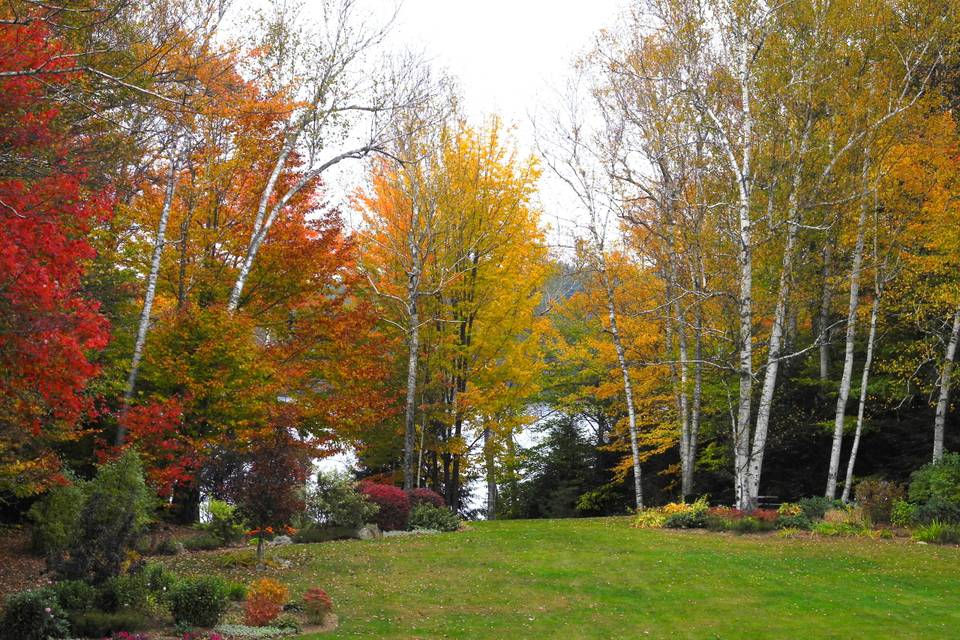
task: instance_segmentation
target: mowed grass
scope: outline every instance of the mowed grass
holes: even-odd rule
[[[782,538],[766,536],[633,529],[626,518],[471,523],[469,531],[452,534],[290,546],[270,551],[274,559],[289,561],[289,566],[266,572],[288,584],[295,596],[312,586],[321,586],[331,593],[341,624],[335,633],[301,637],[317,640],[332,638],[597,638],[843,638],[960,638],[960,548],[866,539]],[[218,572],[233,579],[250,580],[255,576],[250,569],[219,570],[213,554],[198,554],[169,561],[180,573]]]

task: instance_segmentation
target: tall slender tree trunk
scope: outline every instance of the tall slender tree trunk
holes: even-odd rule
[[[495,474],[495,460],[492,437],[492,433],[489,427],[485,426],[483,433],[484,446],[485,466],[487,490],[486,511],[486,516],[488,520],[492,520],[496,519],[497,502],[497,486]]]
[[[748,491],[744,501],[749,509],[753,509],[757,507],[762,466],[768,434],[770,417],[784,339],[784,335],[787,312],[793,278],[793,267],[799,222],[799,194],[803,160],[806,154],[809,135],[810,120],[808,115],[800,141],[798,158],[795,163],[791,180],[786,220],[787,228],[776,302],[768,347],[767,362],[762,389],[758,404],[756,422],[748,472]]]
[[[257,253],[271,226],[276,213],[282,205],[278,203],[270,210],[270,202],[273,197],[278,181],[295,146],[299,135],[298,129],[286,141],[275,162],[267,182],[261,195],[249,242],[236,279],[228,300],[228,310],[234,312],[239,306],[242,293]]]
[[[872,305],[865,360],[862,374],[856,428],[846,471],[845,481],[841,498],[844,503],[849,502],[853,481],[853,474],[862,433],[868,385],[875,344],[879,310],[882,295],[882,291],[878,285]],[[880,280],[878,276],[877,280],[878,284]]]
[[[738,361],[739,395],[734,437],[735,465],[735,488],[738,507],[742,509],[749,509],[748,501],[749,489],[748,481],[753,381],[752,352],[752,336],[753,332],[752,313],[752,232],[748,201],[741,201],[739,214],[740,224],[740,247],[738,255],[739,268],[738,321],[739,354]]]
[[[598,243],[600,266],[600,272],[606,292],[608,316],[610,328],[622,375],[628,415],[628,424],[634,473],[635,505],[638,511],[643,509],[642,473],[640,461],[633,390],[624,348],[618,326],[613,288],[609,278],[603,253],[602,244]]]
[[[684,458],[682,462],[681,477],[682,493],[685,498],[694,494],[694,473],[696,462],[701,415],[702,393],[702,335],[703,327],[702,308],[698,302],[695,319],[694,348],[694,383],[689,425],[689,434]]]
[[[418,284],[411,284],[414,292],[410,297],[408,304],[408,313],[410,324],[408,338],[408,359],[406,391],[404,443],[403,469],[404,479],[404,488],[408,490],[414,488],[415,477],[414,472],[416,441],[416,396],[420,333],[420,327],[417,297],[415,291]],[[411,276],[411,282],[415,277]]]
[[[821,273],[821,292],[820,307],[818,316],[819,344],[819,374],[821,383],[826,384],[830,378],[830,331],[829,327],[832,298],[832,289],[830,285],[830,278],[832,266],[833,250],[833,240],[827,236],[823,251],[823,261]]]
[[[845,339],[844,364],[836,406],[834,430],[825,496],[832,499],[836,497],[836,492],[842,445],[846,408],[851,385],[856,331],[856,322],[859,303],[859,293],[863,254],[866,218],[871,201],[864,195],[857,227],[857,233],[850,279],[850,290]],[[869,157],[864,159],[863,172],[863,185],[867,187],[869,166]]]
[[[160,219],[158,225],[143,306],[141,311],[131,364],[124,391],[122,412],[126,412],[133,398],[149,327],[164,246],[166,241],[166,230],[175,193],[181,151],[179,142],[177,142],[170,163],[170,167]],[[115,435],[115,445],[123,445],[126,434],[122,419]]]
[[[942,460],[944,452],[944,437],[946,417],[948,411],[952,373],[956,355],[958,340],[960,336],[960,307],[958,307],[954,315],[952,329],[948,342],[939,380],[939,396],[935,414],[934,433],[933,459],[934,463]]]

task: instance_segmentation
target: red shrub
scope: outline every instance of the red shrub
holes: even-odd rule
[[[442,507],[446,506],[445,499],[439,493],[427,488],[416,488],[407,492],[411,508],[423,503],[430,504],[437,507]]]
[[[323,624],[327,615],[332,611],[333,605],[332,600],[328,594],[321,588],[316,587],[310,589],[305,593],[303,598],[305,611],[311,623],[316,624]]]
[[[360,492],[367,496],[370,500],[379,506],[379,511],[375,517],[375,521],[383,531],[404,530],[407,526],[410,507],[410,501],[407,495],[402,489],[390,485],[376,484],[368,482],[361,482],[359,486]]]
[[[267,578],[263,578],[250,585],[244,607],[245,611],[244,623],[251,626],[265,626],[279,616],[289,594],[285,586],[274,580]]]
[[[736,521],[741,520],[746,517],[752,517],[762,522],[769,523],[775,522],[779,516],[778,511],[770,509],[756,509],[752,511],[745,511],[729,507],[712,507],[707,511],[708,515],[729,521]]]
[[[769,523],[775,523],[779,515],[777,510],[769,509],[756,509],[750,513],[751,516],[762,522]]]

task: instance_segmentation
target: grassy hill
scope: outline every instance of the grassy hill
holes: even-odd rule
[[[632,529],[627,518],[473,523],[468,531],[454,534],[289,546],[271,552],[280,566],[268,570],[297,594],[316,584],[332,594],[341,623],[336,633],[303,638],[590,638],[603,639],[626,638],[960,638],[960,548],[920,545],[904,541],[808,538],[803,539]],[[216,553],[177,558],[170,563],[184,574],[214,570],[235,579],[250,580],[251,569],[222,569]]]

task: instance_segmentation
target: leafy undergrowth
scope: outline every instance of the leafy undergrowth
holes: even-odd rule
[[[954,597],[960,590],[960,549],[872,539],[759,536],[635,529],[628,518],[479,522],[460,534],[287,546],[270,551],[275,563],[264,573],[285,583],[296,598],[314,584],[323,584],[334,600],[341,624],[333,634],[305,635],[301,638],[646,638],[920,638],[949,637],[960,628],[960,612]],[[182,573],[216,572],[236,580],[249,581],[253,574],[247,567],[222,568],[215,552],[172,558],[166,561]]]

